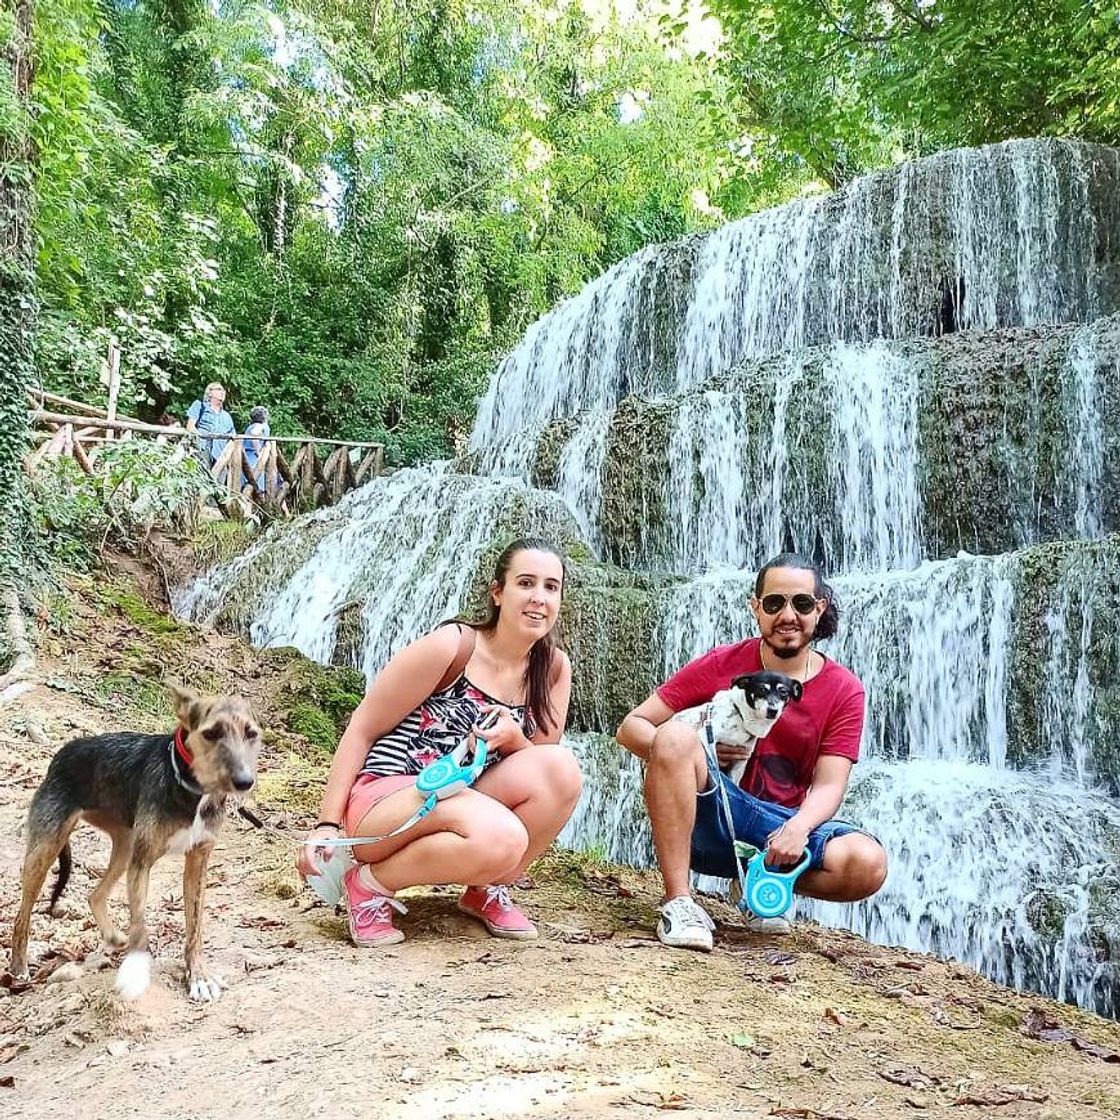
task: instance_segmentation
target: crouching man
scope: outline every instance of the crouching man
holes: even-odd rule
[[[767,866],[792,867],[808,848],[812,862],[796,883],[797,893],[831,901],[854,901],[873,895],[886,879],[887,857],[877,839],[834,817],[844,797],[852,765],[857,760],[864,717],[864,687],[854,674],[811,647],[814,640],[834,635],[839,615],[833,594],[814,563],[793,554],[781,554],[759,570],[751,603],[761,637],[717,648],[684,666],[628,715],[617,732],[618,743],[646,762],[644,792],[665,893],[656,935],[670,947],[711,950],[713,922],[690,894],[689,870],[732,879],[737,875],[734,854],[715,781],[723,782],[730,800],[735,837],[766,851]],[[698,732],[671,717],[680,710],[707,703],[736,676],[762,670],[781,672],[802,683],[801,701],[788,705],[768,735],[757,742],[739,787],[710,766]],[[747,926],[757,932],[788,933],[792,924],[789,916],[774,918],[748,917]],[[716,743],[716,755],[722,767],[746,756],[746,749]]]

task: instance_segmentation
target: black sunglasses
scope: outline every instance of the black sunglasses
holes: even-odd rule
[[[775,615],[781,612],[788,602],[799,615],[807,616],[816,610],[818,601],[814,596],[806,593],[800,593],[789,596],[783,594],[773,593],[761,597],[760,604],[763,612],[768,615]]]

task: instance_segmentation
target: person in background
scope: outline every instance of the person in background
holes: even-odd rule
[[[250,422],[243,435],[251,438],[246,439],[243,446],[245,462],[258,490],[263,490],[264,486],[263,467],[260,472],[256,469],[258,461],[266,446],[266,439],[270,434],[268,409],[262,406],[256,406],[250,410]]]
[[[192,403],[187,413],[186,427],[189,432],[197,433],[200,459],[207,468],[211,467],[225,450],[229,440],[212,437],[234,434],[236,430],[232,417],[224,406],[226,391],[220,382],[210,382],[202,398]]]

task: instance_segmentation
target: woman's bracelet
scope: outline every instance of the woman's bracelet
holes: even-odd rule
[[[315,829],[326,827],[332,828],[338,831],[342,830],[341,824],[336,822],[321,820],[316,823]]]

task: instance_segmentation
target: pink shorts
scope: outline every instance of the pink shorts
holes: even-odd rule
[[[343,823],[347,834],[355,836],[362,820],[381,800],[399,790],[415,785],[415,775],[400,775],[380,776],[363,774],[358,777],[350,792]]]

